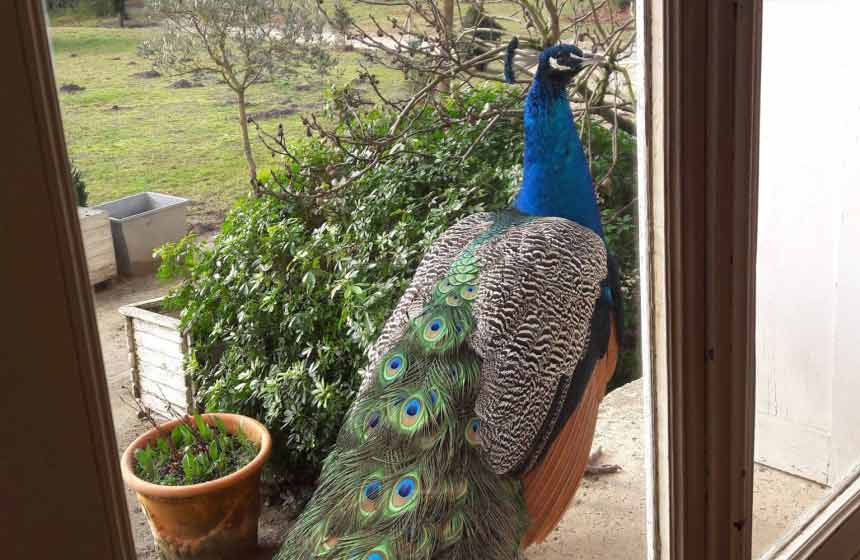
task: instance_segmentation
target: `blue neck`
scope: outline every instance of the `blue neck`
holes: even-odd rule
[[[523,182],[514,202],[514,208],[527,215],[563,217],[589,228],[603,238],[603,230],[589,166],[574,122],[564,83],[552,79],[548,72],[539,72],[532,84],[526,101],[524,118],[525,132],[524,175]]]

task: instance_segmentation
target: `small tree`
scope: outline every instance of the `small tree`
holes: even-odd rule
[[[128,17],[127,13],[126,0],[113,0],[113,4],[115,12],[118,18],[118,22],[120,27],[125,27],[125,22]]]
[[[140,52],[152,61],[156,68],[173,75],[206,73],[219,76],[237,96],[243,147],[252,185],[256,182],[256,166],[248,133],[247,94],[249,88],[274,76],[292,73],[302,64],[323,72],[334,62],[323,47],[323,22],[311,0],[150,0],[155,15],[164,21],[164,31],[160,39],[144,43]]]

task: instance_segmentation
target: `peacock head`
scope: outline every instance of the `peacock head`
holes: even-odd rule
[[[570,44],[560,44],[545,49],[539,54],[537,70],[534,79],[547,85],[552,85],[564,88],[580,71],[588,66],[598,64],[602,61],[595,56],[586,54],[577,46]],[[510,42],[507,48],[505,63],[505,78],[508,83],[513,83],[515,79],[513,60],[515,52],[519,46],[518,38],[514,37]]]

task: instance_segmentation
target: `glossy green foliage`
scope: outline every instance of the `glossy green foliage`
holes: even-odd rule
[[[410,280],[423,254],[445,229],[465,215],[507,208],[521,178],[523,125],[519,116],[500,121],[478,141],[466,159],[462,158],[486,127],[486,120],[465,118],[468,111],[477,116],[488,103],[519,109],[522,104],[512,88],[490,86],[470,91],[463,100],[466,110],[452,103],[442,109],[463,122],[445,130],[429,129],[414,136],[404,144],[401,157],[388,160],[338,194],[311,204],[301,198],[286,202],[269,197],[244,200],[232,210],[210,248],[201,248],[190,239],[162,249],[163,276],[180,275],[186,279],[172,294],[169,304],[180,310],[193,342],[191,365],[199,399],[210,409],[234,411],[258,418],[268,426],[275,439],[273,458],[280,471],[301,478],[315,477],[326,454],[333,444],[366,362],[365,353]],[[310,142],[297,148],[299,159],[324,167],[326,163],[343,161],[346,156],[333,148]],[[387,130],[395,116],[388,111],[374,108],[363,122],[380,131]],[[626,243],[636,239],[630,226],[611,229],[610,242]],[[635,181],[631,141],[622,147],[630,151],[624,164],[633,166],[623,176]],[[596,154],[596,166],[612,161],[611,149]],[[623,205],[620,193],[611,203]],[[635,247],[623,252],[635,257]],[[635,185],[629,185],[626,192],[635,193]],[[420,119],[413,129],[422,130]]]

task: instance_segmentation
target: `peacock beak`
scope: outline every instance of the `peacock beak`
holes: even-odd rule
[[[584,53],[582,57],[575,57],[579,58],[581,66],[585,67],[590,66],[600,66],[606,64],[606,60],[600,55],[590,54]]]

